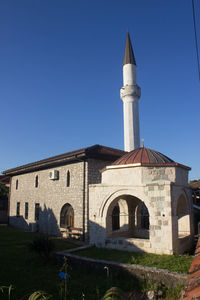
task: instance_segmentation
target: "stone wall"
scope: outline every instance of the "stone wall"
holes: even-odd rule
[[[181,254],[189,250],[193,246],[194,238],[193,240],[194,232],[193,207],[192,194],[191,188],[187,185],[182,185],[173,183],[171,186],[171,195],[172,199],[171,206],[172,213],[173,239],[173,244],[174,252],[177,253]],[[183,219],[182,224],[184,227],[185,235],[180,236],[180,227],[179,229],[180,224],[178,216],[178,205],[182,206],[182,210],[181,214],[183,214],[182,219]],[[183,203],[179,203],[181,199],[182,197],[184,201]],[[183,208],[184,203],[185,203],[185,211]]]
[[[193,225],[192,218],[192,201],[190,190],[186,181],[188,171],[182,168],[170,167],[132,167],[119,168],[114,166],[103,171],[102,176],[102,184],[90,185],[89,193],[90,203],[90,243],[100,247],[107,247],[124,249],[129,250],[135,250],[155,253],[160,254],[165,254],[182,253],[187,250],[192,246]],[[149,239],[149,243],[137,242],[133,234],[125,236],[120,230],[113,234],[114,240],[110,239],[112,234],[108,228],[109,222],[107,221],[115,204],[121,199],[127,200],[129,196],[129,208],[132,201],[133,205],[138,199],[145,203],[149,213],[150,218]],[[190,228],[188,237],[183,246],[182,239],[178,239],[178,232],[177,203],[181,194],[184,194],[187,199],[188,209],[188,223]],[[124,240],[121,239],[123,234]],[[118,232],[118,240],[116,238]]]
[[[16,226],[24,227],[26,224],[35,223],[35,203],[40,203],[40,218],[38,224],[41,231],[50,234],[59,234],[60,211],[64,204],[68,203],[73,206],[75,216],[74,221],[74,226],[82,228],[83,226],[83,180],[84,176],[83,169],[84,165],[83,162],[78,162],[50,169],[33,172],[12,177],[10,201],[10,224]],[[49,173],[54,170],[59,170],[59,180],[49,180]],[[28,202],[29,208],[27,221],[25,219],[25,202]],[[69,170],[70,174],[70,186],[66,187],[66,175]],[[20,202],[20,217],[16,217],[16,210],[17,202]],[[35,176],[38,175],[38,188],[35,187]],[[18,189],[16,189],[16,180],[18,180]]]
[[[85,213],[84,217],[85,229],[85,239],[88,243],[90,238],[89,227],[89,211],[90,207],[89,202],[89,185],[92,184],[97,184],[101,182],[101,174],[100,170],[111,163],[110,161],[106,161],[97,159],[89,159],[88,158],[86,167],[87,169],[85,171],[87,175],[85,181],[85,197],[84,195],[85,201]]]
[[[176,288],[180,285],[185,285],[187,279],[187,275],[174,272],[171,272],[167,270],[159,269],[152,267],[147,267],[139,265],[135,265],[125,264],[109,261],[89,258],[83,257],[68,253],[58,252],[57,251],[56,256],[58,261],[62,264],[63,256],[67,256],[67,262],[70,266],[74,266],[82,270],[82,268],[87,268],[88,270],[92,269],[96,269],[105,273],[104,267],[107,266],[110,272],[120,272],[120,276],[128,273],[128,275],[141,279],[144,279],[151,282],[155,282],[164,285],[169,288]]]
[[[105,247],[107,246],[116,248],[115,244],[117,243],[120,249],[120,243],[124,244],[122,249],[131,250],[131,243],[135,249],[133,239],[126,243],[113,241],[106,245],[107,236],[107,229],[106,220],[109,207],[115,199],[123,199],[123,197],[132,197],[130,201],[135,201],[134,197],[144,202],[148,209],[150,217],[150,243],[139,243],[138,251],[143,251],[162,254],[173,254],[172,237],[172,229],[171,206],[171,186],[169,182],[160,182],[144,185],[131,187],[123,186],[111,186],[103,184],[90,186],[90,229],[90,242],[99,247]]]
[[[188,170],[178,167],[143,167],[138,164],[138,166],[131,167],[131,165],[121,166],[112,166],[103,171],[102,176],[102,184],[106,184],[129,185],[139,185],[147,183],[152,183],[158,181],[166,181],[173,182],[177,184],[186,185],[188,184]]]
[[[99,171],[101,170],[106,166],[111,164],[113,162],[94,159],[88,159],[88,184],[97,184],[101,183],[102,177],[102,173]]]
[[[88,241],[89,200],[88,191],[88,183],[99,183],[101,180],[101,174],[99,170],[111,162],[93,159],[88,159],[88,161],[78,161],[54,168],[27,173],[12,177],[10,195],[10,224],[24,229],[31,230],[39,229],[39,231],[50,234],[60,235],[60,212],[63,205],[68,203],[74,208],[74,227],[82,229],[83,234]],[[35,203],[40,203],[40,217],[36,227],[35,222]],[[54,170],[59,171],[59,180],[49,180],[49,173]],[[20,202],[20,217],[16,217],[17,202]],[[28,219],[25,219],[25,203],[28,202]],[[70,171],[70,186],[67,188],[67,172]],[[35,177],[38,176],[38,187],[35,187]],[[16,189],[16,180],[18,180],[18,189]]]

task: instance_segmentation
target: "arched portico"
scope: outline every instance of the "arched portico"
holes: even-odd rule
[[[103,219],[105,220],[108,210],[109,206],[117,199],[120,199],[120,197],[125,196],[132,196],[139,199],[144,202],[148,210],[150,215],[151,215],[151,208],[149,204],[149,199],[143,191],[142,189],[118,189],[105,197],[101,203],[98,213],[98,217],[100,217],[103,221]]]
[[[177,227],[178,229],[178,237],[180,238],[185,237],[190,235],[190,211],[189,206],[187,202],[187,199],[183,194],[179,196],[177,204],[176,213],[178,225]]]
[[[120,237],[129,238],[149,239],[149,212],[145,202],[134,195],[134,191],[130,190],[122,191],[118,191],[114,193],[106,200],[102,206],[103,209],[101,213],[103,221],[105,214],[105,220],[106,236],[110,238]]]

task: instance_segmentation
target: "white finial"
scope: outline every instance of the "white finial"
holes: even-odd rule
[[[142,148],[144,148],[144,139],[140,140],[142,141]]]

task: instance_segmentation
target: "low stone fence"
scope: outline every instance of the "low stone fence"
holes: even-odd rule
[[[85,268],[96,269],[100,271],[105,272],[104,266],[108,267],[110,272],[114,272],[127,273],[132,276],[136,278],[146,280],[152,282],[156,282],[164,285],[169,288],[176,288],[180,285],[186,285],[187,275],[185,274],[180,274],[175,272],[171,272],[167,270],[159,269],[152,267],[148,267],[139,265],[119,263],[111,261],[103,260],[88,258],[72,254],[68,251],[61,251],[56,253],[56,257],[59,262],[62,263],[64,257],[68,258],[67,259],[67,263],[72,266],[79,268]],[[80,250],[80,248],[75,248],[77,249],[73,249],[73,252]]]

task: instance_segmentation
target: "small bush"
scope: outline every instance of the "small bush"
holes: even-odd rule
[[[55,248],[55,245],[53,241],[47,236],[38,236],[40,237],[36,237],[29,245],[29,249],[37,253],[43,258],[49,259],[50,255]]]

